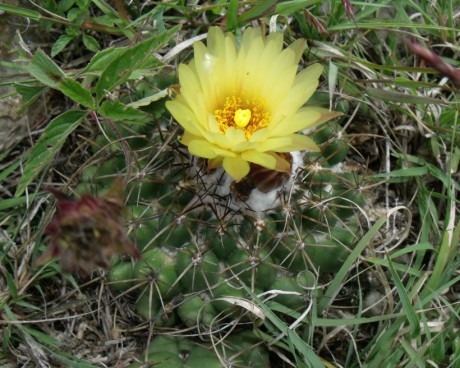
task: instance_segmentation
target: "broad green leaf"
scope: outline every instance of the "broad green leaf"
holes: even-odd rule
[[[57,83],[61,81],[65,77],[65,73],[41,50],[38,50],[33,57],[31,63],[27,67],[28,72],[39,81],[44,84],[50,87],[55,87]]]
[[[21,195],[25,189],[32,181],[44,168],[50,164],[55,155],[62,146],[70,133],[78,126],[88,113],[88,111],[82,110],[69,110],[51,121],[40,138],[36,145],[32,147],[27,156],[27,160],[23,175],[19,182],[15,195],[17,197]]]
[[[6,12],[18,15],[23,17],[30,18],[36,20],[40,20],[42,16],[41,15],[40,13],[32,10],[17,7],[9,5],[0,5],[0,10],[2,10]]]
[[[168,96],[168,89],[164,89],[152,95],[143,98],[137,101],[132,102],[127,105],[127,106],[135,108],[138,108],[142,106],[147,106],[151,104],[151,103],[159,100],[167,96]]]
[[[122,53],[126,51],[127,47],[121,47],[117,48],[111,47],[97,53],[90,61],[86,67],[84,71],[88,73],[91,72],[100,72],[107,67],[111,60],[118,58]]]
[[[81,9],[77,8],[71,8],[67,13],[67,19],[73,23],[76,24],[81,24],[83,20],[83,15]]]
[[[114,102],[104,101],[98,111],[100,114],[113,120],[117,120],[128,121],[134,123],[142,124],[148,121],[149,117],[143,112],[132,107],[127,106],[120,102]]]
[[[15,84],[16,91],[22,96],[22,105],[21,109],[23,110],[25,109],[33,103],[39,97],[40,97],[47,88],[48,87],[46,87],[42,85],[31,85],[21,84],[17,83],[19,84]]]
[[[74,37],[66,34],[62,35],[59,38],[54,44],[51,51],[51,57],[55,57],[57,55],[63,50],[65,49],[69,42],[73,40]]]
[[[57,84],[55,88],[59,89],[63,94],[67,96],[74,101],[90,109],[94,109],[94,100],[89,90],[88,90],[75,80],[69,77],[67,77]]]
[[[77,0],[75,1],[79,8],[83,10],[87,11],[91,3],[91,1],[89,0]]]
[[[85,34],[83,34],[83,42],[86,48],[91,51],[94,52],[96,52],[100,50],[100,46],[98,42],[93,36]]]
[[[131,74],[147,57],[155,52],[162,47],[172,38],[179,28],[179,25],[169,30],[137,44],[137,45],[127,49],[116,58],[112,60],[102,73],[100,78],[96,86],[96,93],[98,100],[102,99],[106,92],[110,92],[117,86],[126,82]]]

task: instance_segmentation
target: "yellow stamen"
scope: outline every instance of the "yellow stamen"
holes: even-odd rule
[[[248,124],[250,122],[251,116],[251,110],[247,109],[237,109],[234,116],[234,121],[237,127],[240,128],[245,128]]]
[[[249,139],[254,132],[269,125],[271,117],[261,100],[257,98],[245,99],[236,96],[226,97],[225,104],[220,109],[216,109],[214,113],[217,122],[221,132],[224,134],[229,127],[234,127],[244,131],[246,139]]]

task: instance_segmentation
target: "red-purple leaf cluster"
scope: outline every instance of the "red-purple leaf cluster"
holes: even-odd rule
[[[408,41],[407,44],[411,51],[426,62],[430,64],[431,66],[442,74],[451,79],[454,84],[458,87],[460,87],[460,70],[442,60],[438,55],[429,49],[426,48],[419,43],[415,41]]]
[[[116,180],[110,191],[103,198],[85,194],[78,200],[71,199],[63,193],[53,188],[47,189],[57,198],[57,213],[45,230],[46,234],[50,237],[50,248],[36,262],[43,265],[54,257],[59,257],[62,269],[71,272],[77,272],[84,277],[99,267],[107,268],[113,256],[122,253],[127,253],[136,258],[140,258],[140,253],[129,239],[122,225],[122,214],[124,207],[122,196],[122,181]]]

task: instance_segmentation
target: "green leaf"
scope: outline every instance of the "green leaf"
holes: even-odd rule
[[[91,363],[84,361],[84,360],[63,351],[58,350],[45,347],[49,354],[53,356],[56,359],[60,361],[66,366],[72,368],[96,368],[99,367],[91,364]]]
[[[282,15],[290,15],[297,11],[302,10],[305,8],[310,6],[321,2],[321,0],[292,0],[294,1],[289,1],[283,2],[277,5],[276,8],[275,13]]]
[[[11,208],[16,208],[16,209],[20,206],[26,203],[27,203],[28,199],[25,195],[21,197],[15,198],[9,198],[0,200],[0,211]]]
[[[17,197],[21,195],[25,189],[40,172],[50,163],[57,152],[62,146],[70,133],[78,126],[88,113],[86,110],[69,110],[52,120],[47,127],[37,143],[29,152],[27,156],[27,161],[22,178],[20,180],[15,195]]]
[[[58,89],[65,95],[72,99],[74,101],[90,109],[94,109],[95,107],[94,101],[93,97],[90,92],[79,83],[71,78],[67,77],[57,84],[56,87]]]
[[[393,265],[392,259],[388,259],[389,263],[390,271],[398,293],[403,307],[404,313],[407,317],[409,323],[411,336],[414,337],[419,336],[420,332],[420,327],[419,320],[416,314],[409,297],[407,292],[402,283],[400,278]]]
[[[100,72],[107,67],[110,61],[115,59],[119,57],[128,47],[121,47],[117,48],[111,47],[97,53],[90,61],[86,67],[84,71],[88,73],[93,72]]]
[[[120,120],[127,121],[135,123],[146,123],[150,118],[143,112],[132,107],[127,106],[120,102],[113,103],[108,101],[104,101],[101,107],[98,111],[100,114],[112,120]]]
[[[398,92],[375,88],[368,87],[366,90],[367,94],[371,97],[379,99],[386,101],[403,103],[414,104],[425,104],[446,105],[446,103],[440,99],[416,95],[412,95],[405,93]]]
[[[238,21],[239,24],[242,25],[247,22],[251,20],[259,18],[273,12],[275,10],[276,0],[268,0],[266,1],[260,1],[250,9],[239,16]]]
[[[83,42],[86,48],[91,51],[94,52],[96,52],[100,50],[100,46],[98,42],[93,36],[85,34],[83,34]]]
[[[65,77],[65,73],[41,50],[38,50],[33,57],[31,63],[27,67],[27,71],[40,82],[50,87],[55,87],[56,83],[60,82]]]
[[[17,170],[20,165],[21,162],[18,158],[18,160],[8,165],[7,163],[5,167],[0,173],[0,182],[4,182],[4,181],[9,175]]]
[[[401,169],[397,169],[387,173],[376,174],[372,175],[372,178],[390,178],[390,179],[407,177],[411,178],[419,176],[423,176],[427,174],[428,172],[428,168],[426,167],[409,167],[407,168]]]
[[[153,37],[134,46],[127,49],[116,58],[112,60],[102,73],[100,78],[96,86],[96,94],[99,101],[102,99],[106,92],[110,92],[117,86],[126,82],[131,74],[145,59],[167,43],[174,35],[179,30],[179,25],[169,30]]]
[[[157,101],[168,96],[169,93],[167,88],[162,90],[152,95],[143,98],[137,101],[132,102],[127,105],[127,106],[135,108],[138,108],[142,106],[147,106],[149,105],[153,102]]]
[[[54,44],[51,51],[51,57],[55,57],[57,55],[63,50],[65,49],[69,42],[73,40],[74,37],[66,34],[65,35],[61,35],[57,41]]]
[[[33,103],[39,97],[40,97],[47,88],[48,87],[46,87],[42,85],[31,85],[21,84],[17,83],[19,84],[15,84],[16,91],[22,96],[22,105],[21,109],[23,110],[25,109]]]
[[[393,267],[395,270],[419,277],[422,276],[422,272],[418,270],[408,266],[404,264],[394,263],[393,261]],[[380,265],[389,268],[389,261],[388,259],[384,259],[372,257],[370,257],[366,259],[367,262]]]
[[[237,0],[230,0],[227,13],[227,31],[231,31],[237,28],[238,24],[237,20],[239,1]]]
[[[63,344],[63,342],[58,340],[58,339],[53,337],[38,330],[24,326],[23,329],[24,332],[29,334],[29,335],[34,337],[40,344],[43,344],[49,346],[57,347]]]
[[[245,290],[263,311],[267,319],[281,332],[285,335],[287,340],[290,344],[289,345],[301,354],[307,363],[308,367],[315,368],[323,368],[324,366],[321,362],[320,358],[316,355],[313,349],[304,341],[300,337],[294,329],[292,329],[274,313],[272,311],[265,303],[261,301],[253,291],[249,289],[246,285],[242,284]]]
[[[347,258],[336,275],[321,299],[320,300],[318,306],[318,315],[321,315],[325,310],[333,301],[335,297],[341,288],[342,283],[346,276],[352,268],[353,264],[358,258],[364,249],[370,242],[377,233],[382,226],[387,220],[387,216],[381,216],[369,230],[361,239]]]
[[[41,14],[35,11],[21,8],[9,5],[0,5],[0,10],[2,10],[6,12],[18,15],[23,17],[30,18],[36,20],[40,20],[42,16],[41,15]]]

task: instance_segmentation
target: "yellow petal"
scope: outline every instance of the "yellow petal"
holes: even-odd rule
[[[196,117],[190,109],[181,103],[176,100],[174,101],[166,101],[166,107],[171,114],[178,123],[187,131],[195,135],[201,135],[203,128],[198,122]]]
[[[257,130],[255,133],[250,136],[249,141],[249,142],[254,143],[256,143],[267,139],[270,134],[271,134],[269,130],[265,128],[264,128]]]
[[[216,158],[217,156],[211,144],[208,142],[201,140],[193,140],[188,142],[188,149],[191,154],[200,157],[210,159]]]
[[[185,131],[183,135],[180,137],[179,141],[184,145],[188,146],[189,142],[193,140],[202,140],[202,137],[191,134],[189,132]]]
[[[322,72],[323,68],[320,64],[313,64],[299,73],[295,78],[294,82],[289,92],[279,104],[280,108],[273,112],[272,118],[274,123],[278,123],[281,119],[292,116],[292,114],[298,110],[303,104],[305,104],[317,88],[319,83],[319,78]]]
[[[250,170],[250,167],[247,161],[244,160],[240,157],[225,157],[223,161],[223,165],[224,169],[234,180],[238,182],[248,174]]]
[[[246,141],[244,131],[233,127],[231,127],[226,130],[225,135],[230,145],[234,146]]]
[[[262,93],[261,97],[264,98],[271,111],[276,110],[276,106],[280,103],[289,92],[294,82],[297,71],[297,63],[295,63],[295,54],[293,50],[286,49],[271,60],[266,71],[261,71],[260,82],[260,90]]]
[[[216,157],[218,158],[210,159],[208,161],[208,168],[210,169],[214,169],[219,167],[222,166],[223,160],[223,158],[221,157]]]
[[[295,58],[294,60],[295,64],[298,64],[301,58],[303,53],[306,48],[306,41],[303,39],[299,39],[295,41],[290,45],[289,45],[288,49],[292,50],[295,54]]]
[[[265,45],[262,39],[260,30],[249,29],[243,34],[243,38],[241,46],[237,59],[236,69],[234,74],[236,91],[244,92],[247,97],[254,97],[255,93],[258,89],[255,81],[259,78],[260,64],[261,59],[260,57],[264,50]]]
[[[216,90],[219,83],[215,83],[214,72],[218,63],[218,59],[208,51],[204,44],[200,42],[196,42],[194,45],[194,58],[193,63],[190,63],[191,67],[195,68],[196,74],[199,80],[201,90],[206,94],[205,96],[208,100],[208,106],[215,106],[216,100],[215,102]]]
[[[288,173],[290,173],[292,169],[291,167],[291,163],[284,158],[283,156],[273,153],[271,153],[275,158],[276,159],[276,163],[275,170],[278,171]]]
[[[206,140],[200,139],[190,139],[187,145],[190,153],[197,156],[205,158],[214,158],[218,156],[227,157],[237,157],[236,153],[230,150],[224,149]]]
[[[306,128],[310,129],[317,126],[322,124],[336,117],[343,115],[343,113],[334,111],[332,111],[328,109],[317,107],[306,107],[301,109],[301,111],[310,112],[308,111],[313,111],[317,112],[321,114],[321,116],[313,125],[306,127]]]
[[[199,87],[199,81],[197,76],[195,70],[188,65],[184,64],[180,64],[178,69],[178,73],[181,90],[181,95],[185,91],[192,94],[196,92],[201,90]]]
[[[217,133],[221,134],[221,132],[214,115],[213,113],[209,113],[208,116],[208,128],[209,132],[213,133]]]
[[[223,46],[225,43],[224,39],[225,37],[224,33],[220,27],[210,27],[208,31],[207,38],[207,44],[208,48],[214,55],[219,57],[221,56],[225,56],[224,52],[223,51]]]
[[[309,110],[301,110],[289,119],[283,120],[278,123],[274,128],[270,128],[270,132],[272,136],[283,136],[297,132],[313,126],[319,121],[322,115],[320,111],[311,109]]]
[[[200,122],[204,123],[207,115],[207,111],[209,111],[209,106],[206,105],[206,99],[205,94],[201,89],[199,80],[194,69],[192,69],[189,65],[181,64],[178,71],[179,75],[179,79],[181,88],[181,94],[175,99],[178,100],[182,98],[186,105],[193,111],[197,118]]]
[[[286,58],[292,61],[294,58],[294,54],[290,49],[283,53],[281,52],[283,39],[283,35],[280,33],[272,33],[267,37],[267,41],[264,46],[261,54],[256,55],[252,54],[247,58],[252,57],[252,59],[247,61],[252,63],[254,67],[253,70],[255,87],[258,89],[259,93],[266,91],[266,88],[280,88],[285,89],[286,82],[275,78],[275,75],[279,76],[285,68],[286,64]],[[289,87],[289,82],[286,87]],[[289,61],[287,65],[291,64]],[[277,82],[273,83],[275,79]]]
[[[250,150],[242,153],[241,156],[245,161],[251,162],[264,167],[270,169],[274,170],[276,166],[277,161],[275,157],[273,155],[262,152],[259,152],[255,150]]]
[[[276,152],[288,152],[308,150],[309,151],[319,151],[319,147],[316,145],[312,139],[306,136],[298,134],[293,134],[283,137],[278,137],[270,138],[263,142],[260,142],[256,147],[257,150],[261,152],[271,151]]]

